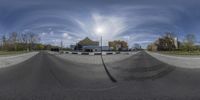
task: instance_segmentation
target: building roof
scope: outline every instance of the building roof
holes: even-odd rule
[[[99,42],[98,41],[94,41],[87,37],[86,38],[78,42],[79,45],[86,46],[99,46]]]

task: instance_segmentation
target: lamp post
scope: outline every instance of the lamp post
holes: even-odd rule
[[[100,36],[101,38],[100,37],[101,46],[100,44],[101,48],[100,46],[101,50],[100,53],[101,51],[101,57],[102,55],[102,37],[103,33],[105,30],[101,27],[97,27],[96,30],[96,34]]]
[[[97,31],[97,34],[101,36],[101,41],[100,39],[101,45],[101,56],[100,54],[102,62],[102,63],[106,72],[108,76],[112,82],[117,82],[117,80],[113,77],[112,76],[108,70],[105,63],[103,59],[102,51],[103,45],[102,47],[103,42],[102,41],[102,37],[104,30],[101,28],[97,28],[96,33]]]
[[[102,55],[102,34],[101,36],[101,57]]]

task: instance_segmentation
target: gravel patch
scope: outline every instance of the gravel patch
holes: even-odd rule
[[[183,56],[185,57],[176,56],[166,55],[152,52],[148,52],[148,51],[146,52],[155,58],[161,61],[166,63],[177,67],[188,68],[200,68],[200,57],[191,57]]]
[[[39,53],[37,52],[30,52],[32,53],[27,53],[16,55],[12,56],[14,55],[10,56],[4,56],[6,57],[1,56],[0,59],[0,68],[11,66],[22,62],[27,60],[37,54]]]

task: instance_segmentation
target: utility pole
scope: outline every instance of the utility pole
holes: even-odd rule
[[[62,53],[63,45],[63,41],[61,39],[61,51]]]

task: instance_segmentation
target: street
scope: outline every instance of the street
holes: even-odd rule
[[[16,65],[10,67],[2,68],[0,71],[0,99],[3,100],[161,100],[188,100],[190,99],[195,100],[199,100],[200,86],[200,69],[194,69],[180,68],[166,64],[154,58],[142,50],[140,53],[134,55],[129,58],[120,61],[109,63],[105,63],[106,67],[111,75],[117,82],[113,82],[110,78],[108,74],[105,70],[103,64],[88,64],[76,63],[72,61],[65,60],[53,55],[46,52],[41,52],[35,56],[26,61]]]

